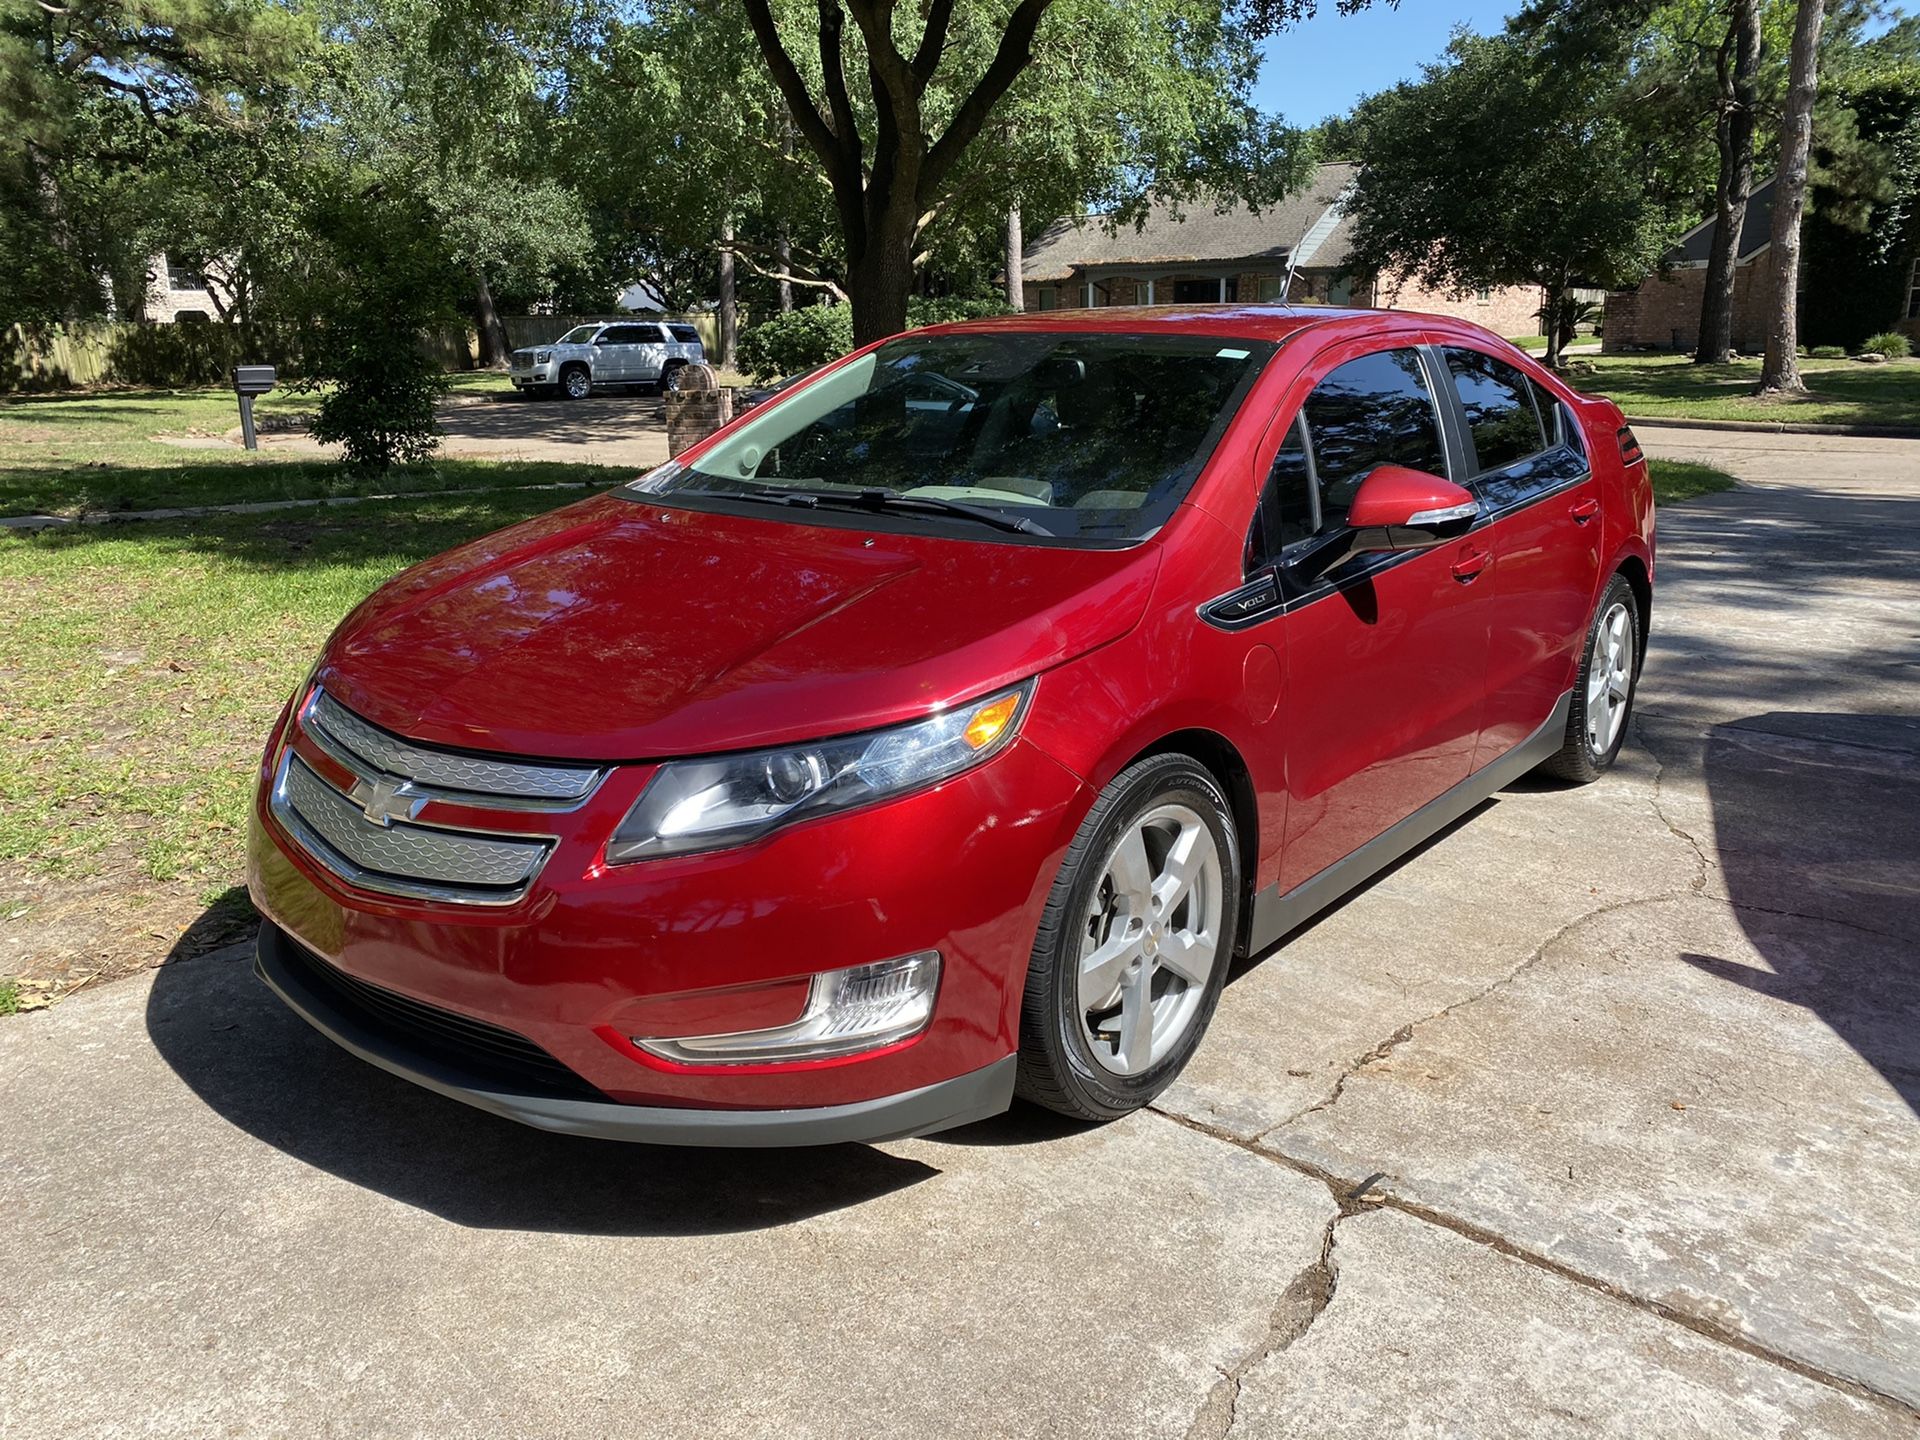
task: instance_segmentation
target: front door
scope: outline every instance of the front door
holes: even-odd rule
[[[1290,797],[1280,880],[1282,894],[1319,874],[1468,776],[1478,736],[1488,642],[1491,548],[1484,529],[1426,551],[1358,555],[1307,583],[1286,580],[1285,645],[1288,705],[1271,733],[1283,752]],[[1268,491],[1267,529],[1282,557],[1341,526],[1361,481],[1380,464],[1392,463],[1451,477],[1428,355],[1416,346],[1367,350],[1378,340],[1337,346],[1311,369],[1312,389],[1293,414],[1282,414]]]

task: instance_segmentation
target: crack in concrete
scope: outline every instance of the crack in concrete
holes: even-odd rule
[[[1283,1151],[1265,1149],[1230,1132],[1150,1105],[1147,1112],[1216,1140],[1242,1149],[1326,1186],[1338,1207],[1323,1236],[1322,1260],[1294,1280],[1289,1292],[1322,1265],[1327,1266],[1328,1286],[1325,1299],[1285,1344],[1264,1346],[1225,1372],[1187,1433],[1190,1440],[1221,1440],[1235,1419],[1242,1380],[1255,1364],[1295,1342],[1330,1304],[1338,1274],[1333,1262],[1334,1232],[1343,1220],[1370,1209],[1388,1209],[1438,1228],[1727,1347],[1910,1421],[1920,1419],[1920,1408],[1854,1378],[1833,1372],[1761,1343],[1736,1328],[1634,1291],[1517,1243],[1480,1224],[1375,1187],[1392,1176],[1377,1171],[1356,1184],[1315,1163]],[[1226,1422],[1217,1429],[1200,1429],[1201,1421],[1224,1412]],[[1215,1404],[1226,1386],[1226,1404]],[[1287,1302],[1283,1294],[1276,1320]]]
[[[1693,853],[1699,870],[1689,887],[1696,895],[1705,893],[1708,878],[1713,864],[1700,841],[1674,821],[1667,813],[1662,801],[1663,784],[1670,764],[1650,741],[1638,713],[1629,718],[1630,729],[1643,751],[1653,759],[1655,768],[1649,803],[1654,815],[1669,832],[1688,846]]]
[[[1332,1302],[1338,1286],[1338,1266],[1335,1256],[1336,1230],[1341,1222],[1364,1207],[1351,1195],[1344,1199],[1336,1195],[1336,1209],[1323,1230],[1317,1258],[1295,1276],[1282,1292],[1272,1312],[1265,1336],[1229,1367],[1220,1368],[1221,1377],[1210,1390],[1206,1400],[1186,1431],[1186,1440],[1224,1440],[1237,1422],[1241,1387],[1246,1375],[1272,1355],[1282,1352],[1304,1337]]]
[[[1344,1066],[1326,1095],[1253,1135],[1248,1143],[1256,1145],[1310,1115],[1330,1108],[1342,1098],[1349,1081],[1371,1064],[1384,1060],[1425,1026],[1475,1004],[1516,981],[1542,959],[1548,950],[1585,922],[1636,906],[1698,896],[1700,892],[1692,886],[1613,901],[1584,911],[1555,930],[1516,966],[1472,993],[1405,1024]]]

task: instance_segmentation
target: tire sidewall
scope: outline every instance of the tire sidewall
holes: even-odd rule
[[[1576,693],[1577,711],[1577,734],[1589,766],[1596,774],[1610,767],[1624,746],[1636,697],[1641,665],[1641,621],[1636,597],[1625,579],[1616,575],[1603,593],[1590,626]],[[1630,629],[1630,651],[1633,657],[1628,679],[1626,710],[1618,733],[1606,752],[1595,751],[1589,739],[1586,708],[1590,674],[1605,618],[1617,605],[1624,605]]]
[[[1106,1118],[1117,1118],[1152,1100],[1187,1063],[1208,1028],[1235,952],[1240,918],[1240,855],[1230,805],[1218,785],[1197,762],[1178,756],[1152,758],[1125,771],[1085,823],[1093,827],[1070,878],[1064,871],[1055,889],[1063,920],[1052,937],[1052,955],[1045,957],[1049,975],[1045,1036],[1050,1059],[1082,1108]],[[1165,803],[1185,803],[1210,827],[1221,859],[1223,890],[1220,943],[1212,975],[1184,1035],[1171,1053],[1139,1075],[1120,1075],[1099,1064],[1084,1033],[1079,1006],[1080,917],[1084,915],[1104,872],[1103,863],[1120,833],[1148,810]]]
[[[590,372],[578,367],[573,367],[563,373],[558,389],[561,396],[570,400],[584,399],[591,393],[592,383]],[[574,377],[579,377],[583,382],[577,394],[573,387]]]

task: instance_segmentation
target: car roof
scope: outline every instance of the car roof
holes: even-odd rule
[[[1309,328],[1328,332],[1324,338],[1438,330],[1466,338],[1497,341],[1504,351],[1514,348],[1492,332],[1464,320],[1414,311],[1335,307],[1320,305],[1296,306],[1275,303],[1186,306],[1106,307],[1037,311],[982,318],[929,327],[939,333],[1043,331],[1186,334],[1213,337],[1283,341]]]

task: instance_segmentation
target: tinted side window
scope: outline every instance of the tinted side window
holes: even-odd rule
[[[1444,477],[1447,470],[1436,411],[1417,352],[1407,348],[1368,355],[1341,365],[1320,382],[1303,406],[1314,470],[1319,484],[1322,528],[1342,523],[1361,482],[1378,465],[1393,463]]]
[[[646,337],[639,333],[640,327],[628,325],[614,325],[606,328],[600,335],[597,342],[602,345],[624,345],[644,342]]]
[[[700,333],[694,326],[686,324],[671,324],[667,327],[674,340],[684,343],[700,343]]]
[[[1448,348],[1444,354],[1456,393],[1464,410],[1480,473],[1502,469],[1545,449],[1540,418],[1536,412],[1529,382],[1517,369],[1482,353]]]

